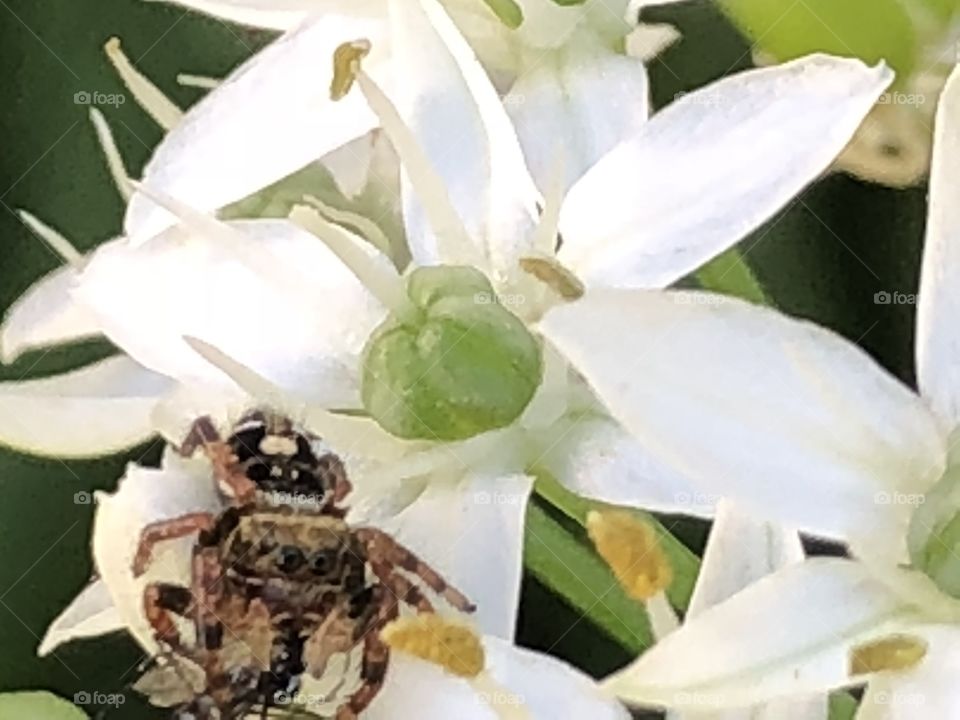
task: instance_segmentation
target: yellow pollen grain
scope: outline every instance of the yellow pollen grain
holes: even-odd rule
[[[390,623],[381,632],[381,637],[392,649],[409,654],[440,666],[452,674],[467,678],[477,677],[485,668],[485,652],[480,638],[472,628],[461,622],[444,618],[432,613],[425,613],[416,616],[401,618]]]
[[[856,646],[850,651],[849,662],[849,673],[850,677],[884,671],[901,671],[913,669],[927,654],[927,643],[921,638],[900,633]]]
[[[330,88],[330,96],[333,101],[338,101],[344,98],[350,91],[360,71],[361,60],[368,55],[371,49],[371,42],[365,38],[341,44],[335,51],[333,57],[333,66],[334,70]]]
[[[664,590],[672,583],[673,571],[666,555],[663,551],[654,528],[631,513],[623,511],[594,511],[589,514],[587,520],[587,531],[598,552],[612,569],[618,581],[632,598],[643,601],[648,600]]]

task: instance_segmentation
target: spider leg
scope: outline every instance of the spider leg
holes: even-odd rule
[[[380,633],[385,626],[399,616],[399,602],[396,596],[380,588],[378,594],[378,613],[365,631],[362,664],[360,674],[362,684],[351,696],[345,705],[338,709],[335,720],[356,720],[357,716],[367,708],[381,690],[384,683],[389,662],[390,652],[389,646],[382,640]]]
[[[417,608],[418,613],[430,613],[435,611],[433,605],[420,589],[405,577],[393,571],[392,567],[388,563],[371,561],[371,569],[386,589],[395,596],[397,602]]]
[[[201,447],[205,448],[209,445],[222,442],[222,439],[217,429],[210,416],[202,416],[193,422],[186,436],[178,449],[179,453],[186,457],[192,456],[197,449]]]
[[[189,588],[169,583],[150,583],[145,587],[143,599],[144,611],[147,619],[154,631],[154,636],[158,643],[164,644],[179,652],[185,653],[178,629],[171,615],[177,615],[185,618],[192,609],[194,604],[194,598]]]
[[[146,570],[151,560],[154,547],[159,543],[164,541],[183,538],[198,532],[212,529],[215,524],[215,517],[210,512],[194,512],[179,517],[159,521],[146,525],[142,532],[132,565],[132,570],[135,577],[141,576]]]
[[[375,572],[377,563],[383,563],[401,568],[417,577],[455,608],[468,613],[476,611],[476,607],[465,595],[448,584],[442,576],[412,551],[399,543],[386,533],[375,528],[361,528],[356,531],[359,540],[364,546]]]

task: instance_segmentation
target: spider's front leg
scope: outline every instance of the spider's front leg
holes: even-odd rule
[[[413,552],[393,539],[389,534],[374,528],[362,528],[355,531],[374,572],[386,584],[408,593],[406,588],[410,583],[393,572],[393,568],[398,567],[416,576],[451,605],[462,612],[473,613],[477,608],[463,593],[449,585],[441,575]],[[429,601],[424,608],[415,593],[411,594],[412,604],[422,611],[430,611]],[[394,578],[399,578],[404,582],[399,582]]]
[[[229,495],[235,499],[238,505],[243,505],[253,500],[256,490],[256,485],[247,476],[239,464],[234,450],[221,436],[210,416],[202,416],[194,421],[188,433],[178,449],[179,453],[186,457],[191,457],[198,449],[202,449],[212,465],[214,477],[220,486],[227,489]]]
[[[156,544],[170,540],[179,539],[204,531],[212,530],[216,522],[216,518],[212,513],[204,511],[186,514],[180,517],[157,521],[146,525],[142,531],[132,564],[132,571],[135,577],[143,575],[151,561]]]
[[[154,637],[158,644],[166,645],[180,654],[187,654],[172,615],[186,617],[192,610],[195,604],[193,595],[189,588],[169,583],[150,583],[144,588],[143,605],[146,618],[154,632]]]

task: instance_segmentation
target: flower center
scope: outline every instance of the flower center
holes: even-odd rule
[[[414,312],[393,313],[372,335],[365,349],[361,390],[365,409],[382,427],[396,436],[413,439],[459,440],[509,425],[522,414],[542,381],[543,369],[541,345],[521,321],[502,304],[486,276],[474,268],[460,265],[415,268],[407,277],[405,287]]]

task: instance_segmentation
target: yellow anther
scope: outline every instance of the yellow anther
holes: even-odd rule
[[[452,674],[467,678],[477,677],[485,668],[485,652],[480,638],[473,629],[463,623],[431,613],[425,613],[417,616],[398,619],[386,626],[381,633],[381,637],[392,649],[412,655],[440,666]]]
[[[855,676],[884,671],[903,671],[913,669],[927,654],[927,644],[922,638],[903,634],[897,634],[856,646],[850,651],[849,664],[849,675]]]
[[[519,262],[521,268],[526,272],[532,275],[552,289],[565,300],[576,300],[583,296],[585,288],[582,282],[570,271],[552,258],[540,257],[522,257]]]
[[[371,49],[371,42],[365,38],[341,44],[335,51],[333,57],[334,72],[330,88],[331,100],[338,101],[345,97],[351,89],[359,72],[362,59],[368,55]]]
[[[589,514],[587,520],[588,533],[599,553],[612,569],[617,579],[631,597],[640,600],[648,600],[667,588],[672,582],[673,572],[667,556],[663,551],[654,528],[631,513],[623,511],[594,511]]]

